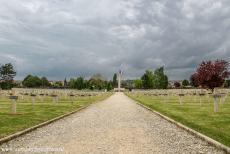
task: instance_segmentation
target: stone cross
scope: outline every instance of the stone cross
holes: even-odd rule
[[[9,97],[12,101],[12,105],[11,108],[12,114],[16,114],[17,113],[16,109],[17,111],[17,106],[16,102],[18,98],[18,96],[13,96],[13,95]]]
[[[215,94],[213,95],[214,99],[214,112],[218,112],[218,103],[221,98],[221,95],[219,94]]]

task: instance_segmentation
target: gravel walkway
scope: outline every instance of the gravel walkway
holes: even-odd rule
[[[38,129],[28,134],[0,146],[0,154],[1,152],[1,147],[4,150],[11,150],[7,153],[46,153],[68,153],[72,154],[76,153],[99,154],[108,153],[133,154],[138,153],[142,154],[163,153],[211,153],[223,153],[222,151],[218,151],[216,148],[209,145],[205,142],[189,134],[185,131],[170,123],[151,112],[136,104],[130,99],[122,93],[116,93],[107,100],[94,104],[87,108],[77,113],[58,121],[44,127]]]

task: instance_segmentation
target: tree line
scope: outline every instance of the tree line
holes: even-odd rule
[[[154,72],[150,70],[146,70],[142,77],[139,79],[134,80],[134,87],[138,89],[167,89],[168,85],[168,79],[167,75],[165,75],[164,71],[164,67],[159,67],[161,68],[157,68]]]
[[[71,78],[68,83],[66,79],[63,81],[50,82],[46,77],[40,77],[32,75],[27,75],[22,82],[22,85],[18,85],[14,82],[14,78],[16,75],[16,71],[11,63],[6,63],[8,64],[0,65],[0,87],[3,89],[10,89],[15,86],[31,88],[69,88],[82,90],[83,89],[100,90],[104,89],[111,90],[114,88],[117,88],[117,74],[115,73],[112,78],[112,80],[107,80],[100,74],[93,74],[90,78],[86,79],[87,78],[81,77]],[[190,86],[191,87],[196,87],[207,88],[212,90],[216,87],[223,87],[230,88],[230,82],[229,78],[230,74],[229,69],[229,62],[222,60],[216,60],[214,61],[204,61],[199,65],[194,73],[190,76],[190,81],[186,79],[181,82],[175,82],[174,85],[175,88],[181,88]],[[170,88],[168,78],[164,71],[164,67],[160,67],[152,71],[147,69],[144,74],[138,79],[134,80],[122,80],[122,87],[129,89],[165,89]]]
[[[80,76],[81,77],[71,78],[69,82],[65,79],[62,83],[62,81],[56,81],[51,84],[46,77],[42,77],[40,78],[37,76],[30,75],[26,76],[22,82],[23,87],[32,88],[68,88],[82,90],[84,89],[97,90],[107,89],[109,91],[113,89],[113,88],[117,86],[116,84],[117,84],[116,74],[114,74],[113,81],[108,81],[100,74],[94,74],[93,76],[88,79],[85,78]]]

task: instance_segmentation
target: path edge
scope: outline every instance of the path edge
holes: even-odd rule
[[[65,114],[49,120],[39,124],[23,130],[15,133],[11,135],[4,137],[0,139],[0,145],[1,145],[10,141],[24,135],[37,129],[43,127],[59,120],[71,115],[80,111],[87,108],[93,104],[104,101],[111,97],[112,95],[102,100],[92,102],[85,106],[79,108],[75,110]]]
[[[154,113],[160,117],[166,120],[171,123],[176,125],[177,127],[181,128],[191,134],[194,135],[199,138],[214,146],[219,149],[224,151],[225,153],[230,154],[230,147],[227,146],[207,136],[192,129],[182,124],[181,123],[174,120],[162,114],[157,111],[154,110],[147,106],[142,104],[136,100],[135,100],[129,96],[127,94],[126,96],[133,100],[133,102],[142,107]]]

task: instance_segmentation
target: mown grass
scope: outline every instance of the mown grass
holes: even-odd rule
[[[99,101],[105,99],[111,95],[111,94],[107,93],[102,95],[88,97],[76,97],[73,103],[70,99],[64,97],[60,98],[58,103],[54,103],[52,98],[48,96],[44,98],[44,102],[38,98],[37,97],[34,106],[30,97],[30,96],[25,97],[22,101],[20,98],[17,102],[17,114],[15,115],[11,114],[11,102],[8,98],[0,96],[0,138],[2,138],[6,136],[17,132],[36,125],[54,118],[64,114],[75,110],[79,108],[90,104],[96,101]]]
[[[141,94],[127,93],[128,96],[148,107],[165,115],[185,125],[218,141],[230,147],[230,96],[228,96],[224,103],[219,103],[219,112],[214,114],[213,107],[213,98],[209,98],[205,96],[202,97],[202,102],[200,105],[199,96],[195,100],[195,96],[183,96],[183,104],[179,104],[179,98],[176,96],[170,96],[168,99],[167,96],[148,96]]]

